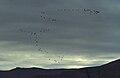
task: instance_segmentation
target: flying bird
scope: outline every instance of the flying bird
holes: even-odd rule
[[[99,11],[95,11],[96,14],[101,13]]]
[[[56,62],[57,62],[57,60],[53,60]]]

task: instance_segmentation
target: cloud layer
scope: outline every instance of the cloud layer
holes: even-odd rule
[[[120,37],[120,28],[119,26],[120,24],[118,20],[120,20],[119,15],[120,10],[119,1],[117,0],[111,1],[113,0],[102,0],[98,1],[94,0],[90,1],[86,0],[38,0],[35,1],[31,0],[10,0],[12,1],[6,0],[0,0],[0,55],[0,69],[9,69],[13,68],[17,66],[28,67],[34,66],[38,67],[51,68],[65,68],[91,66],[100,65],[109,61],[112,60],[119,58],[120,54],[120,41],[119,43]],[[45,50],[49,52],[49,54],[46,54],[39,52],[33,40],[34,38],[30,34],[26,33],[22,33],[18,30],[20,29],[24,29],[22,30],[36,32],[38,35],[39,47],[41,47]],[[91,15],[85,12],[83,12],[83,9],[88,9],[97,10],[101,12],[98,14],[91,14]],[[63,60],[60,64],[55,63],[54,61],[55,59],[60,60],[57,56],[61,55],[59,56],[65,56]],[[40,33],[41,28],[42,29],[46,29],[46,28],[51,30],[48,32],[44,33]],[[58,11],[58,9],[68,9],[73,11]],[[58,22],[54,21],[51,20],[56,19],[57,21]],[[52,60],[51,62],[49,59],[50,57]],[[79,8],[79,11],[75,10]],[[42,12],[46,12],[43,15]]]

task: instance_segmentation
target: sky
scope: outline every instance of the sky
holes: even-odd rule
[[[120,22],[117,20],[120,20],[120,4],[119,6],[120,1],[118,0],[0,0],[0,70],[8,70],[12,69],[16,67],[22,67],[24,68],[35,67],[52,69],[57,68],[80,68],[85,67],[98,66],[109,62],[114,60],[119,59],[120,55]],[[92,13],[88,11],[87,12],[83,11],[86,10],[88,9],[93,12]],[[38,43],[36,44],[34,40],[37,36],[36,40]],[[99,13],[95,14],[94,11],[99,11]],[[31,32],[35,33],[34,36]]]

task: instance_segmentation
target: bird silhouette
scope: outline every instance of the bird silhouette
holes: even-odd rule
[[[39,48],[38,51],[41,51],[41,48]]]
[[[96,14],[101,13],[99,11],[95,11]]]
[[[46,12],[44,11],[42,12],[40,13],[42,14],[46,14]]]
[[[57,62],[57,60],[54,60],[54,62]]]
[[[34,34],[35,35],[36,35],[35,31]]]

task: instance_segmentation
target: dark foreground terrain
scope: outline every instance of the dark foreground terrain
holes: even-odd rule
[[[95,67],[84,68],[78,69],[49,69],[33,68],[16,68],[9,71],[0,71],[0,78],[120,78],[120,59],[115,61],[114,61],[104,65]]]

